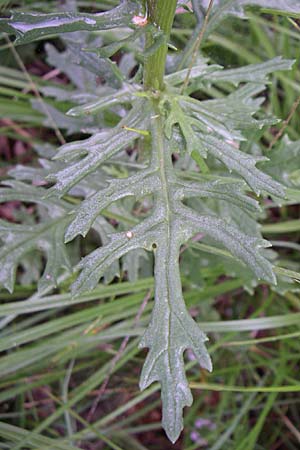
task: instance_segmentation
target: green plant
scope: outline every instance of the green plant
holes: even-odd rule
[[[1,19],[1,30],[17,35],[16,44],[26,43],[46,35],[84,30],[109,30],[116,27],[129,26],[132,30],[123,40],[102,45],[96,41],[84,42],[89,52],[82,48],[83,35],[67,36],[66,43],[71,54],[76,54],[85,67],[105,78],[108,87],[95,97],[78,85],[76,94],[82,104],[71,108],[65,127],[71,134],[78,127],[93,135],[89,139],[64,144],[57,153],[52,149],[40,149],[44,158],[54,159],[28,174],[22,167],[10,172],[14,180],[7,181],[0,194],[2,201],[17,200],[41,205],[34,224],[13,224],[2,221],[0,230],[2,239],[0,281],[12,293],[18,264],[26,262],[26,254],[40,248],[48,260],[39,282],[40,293],[57,286],[61,269],[82,271],[71,287],[75,297],[96,287],[102,275],[109,282],[119,273],[118,259],[123,258],[123,267],[139,266],[140,249],[155,253],[155,304],[150,325],[139,345],[150,348],[141,377],[141,387],[145,388],[154,381],[161,381],[163,409],[163,425],[170,439],[175,442],[182,428],[182,409],[193,401],[184,372],[183,351],[190,347],[203,368],[211,370],[211,361],[204,344],[206,337],[187,312],[183,299],[179,268],[180,247],[198,233],[204,233],[212,251],[222,252],[225,246],[235,258],[228,269],[230,274],[242,273],[243,283],[250,288],[258,279],[275,285],[274,255],[264,249],[270,245],[262,239],[257,223],[261,209],[256,197],[262,193],[272,196],[275,202],[288,201],[289,192],[275,178],[282,178],[263,157],[252,156],[256,149],[250,136],[277,122],[275,118],[264,116],[258,111],[264,97],[257,97],[265,88],[267,76],[275,71],[291,69],[293,62],[279,58],[240,69],[225,70],[197,56],[195,64],[189,69],[201,29],[203,40],[228,15],[241,15],[248,4],[288,11],[290,15],[299,14],[300,8],[296,1],[231,1],[217,2],[205,26],[205,11],[193,2],[199,24],[184,52],[173,56],[168,63],[168,75],[164,76],[168,43],[177,1],[170,0],[163,2],[150,1],[143,5],[137,1],[123,1],[119,7],[102,14],[56,13],[46,16],[15,13],[10,19]],[[76,245],[72,249],[75,254],[71,259],[65,244],[80,235],[85,237],[92,227],[99,231],[102,245],[76,264]],[[136,69],[136,61],[143,63],[143,83],[140,69],[133,78],[127,78],[110,57],[123,48],[132,49],[136,58],[129,68]],[[212,84],[223,87],[228,94],[216,99],[203,100],[203,95]],[[135,170],[128,154],[120,151],[138,148],[139,170]],[[132,197],[146,210],[142,221],[133,214],[136,202],[128,202],[127,197]],[[120,218],[120,211],[125,211],[125,221],[120,221],[118,234],[105,218]],[[49,186],[37,187],[23,181],[36,180],[38,176],[49,181]],[[44,92],[62,98],[62,92],[48,90]],[[144,40],[146,45],[143,54],[137,44]],[[130,167],[124,176],[117,166]],[[239,265],[242,260],[252,273]],[[265,171],[256,168],[258,162]]]

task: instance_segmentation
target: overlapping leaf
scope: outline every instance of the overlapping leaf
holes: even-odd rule
[[[300,169],[299,165],[300,157],[300,141],[291,141],[289,138],[285,137],[276,148],[273,148],[265,153],[270,157],[270,160],[261,164],[262,169],[269,174],[275,179],[279,181],[286,186],[292,187],[300,189]]]
[[[45,256],[47,260],[44,272],[39,281],[39,289],[43,289],[47,287],[55,286],[59,275],[62,269],[71,270],[71,265],[67,250],[63,242],[63,236],[65,227],[68,220],[66,213],[68,209],[67,205],[63,202],[44,199],[45,190],[42,188],[37,188],[18,181],[11,181],[6,183],[7,187],[0,188],[0,202],[4,202],[16,200],[22,201],[28,203],[34,203],[42,205],[52,211],[50,217],[47,221],[29,225],[10,223],[2,220],[0,223],[0,238],[4,244],[0,249],[0,283],[11,292],[13,291],[17,267],[22,261],[25,255],[33,250],[40,250]]]

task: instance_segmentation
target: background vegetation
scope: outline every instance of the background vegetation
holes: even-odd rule
[[[214,371],[210,375],[199,370],[191,355],[187,353],[189,381],[194,393],[194,405],[185,411],[185,431],[174,447],[165,437],[160,424],[160,397],[157,385],[140,392],[138,386],[140,372],[146,352],[138,350],[140,336],[149,320],[153,297],[153,283],[150,267],[141,263],[139,280],[135,280],[134,268],[129,263],[121,278],[109,285],[101,285],[94,291],[74,299],[67,291],[73,279],[65,278],[55,292],[43,297],[36,295],[36,286],[44,261],[34,253],[24,260],[19,275],[19,283],[13,295],[1,290],[0,389],[0,449],[7,449],[176,449],[192,450],[200,448],[219,449],[296,450],[300,444],[299,345],[300,301],[296,281],[277,293],[265,285],[244,289],[244,275],[229,277],[225,268],[231,259],[213,254],[199,242],[190,242],[182,255],[184,295],[190,310],[210,339],[208,347],[214,363]],[[292,280],[300,279],[300,223],[299,219],[300,179],[300,117],[299,113],[300,77],[300,22],[296,19],[250,10],[248,22],[229,18],[206,40],[201,52],[212,61],[228,68],[265,61],[278,55],[297,61],[291,72],[277,72],[265,93],[264,109],[283,119],[284,123],[268,129],[258,142],[266,151],[275,151],[282,145],[277,134],[283,125],[286,144],[287,136],[294,141],[286,159],[277,161],[278,171],[294,176],[294,200],[279,208],[270,201],[266,203],[265,216],[262,225],[263,234],[272,241],[279,254],[280,267],[293,271]],[[1,179],[6,179],[9,169],[20,170],[20,165],[39,166],[39,158],[48,150],[74,137],[79,138],[77,118],[63,116],[74,105],[67,94],[64,99],[46,96],[58,89],[73,92],[92,82],[74,75],[66,60],[60,60],[54,49],[63,50],[65,44],[56,37],[15,48],[3,35],[0,51],[0,137]],[[15,201],[1,204],[0,216],[8,221],[32,223],[35,217],[34,205]],[[54,11],[63,4],[57,0],[42,2],[32,0],[14,2],[0,0],[1,14],[6,15],[8,9],[48,12]],[[187,13],[177,14],[171,44],[183,49],[194,28],[193,15]],[[77,6],[83,11],[96,11],[110,9],[117,1],[77,0]],[[91,233],[84,244],[77,242],[82,256],[96,246],[97,237]],[[206,96],[221,98],[230,88],[226,85],[223,90],[208,86]],[[104,38],[110,43],[120,38],[115,32],[109,32]],[[124,210],[124,218],[110,212],[111,225],[127,217]],[[111,114],[105,118],[113,126],[116,118]],[[115,166],[105,168],[112,172]]]

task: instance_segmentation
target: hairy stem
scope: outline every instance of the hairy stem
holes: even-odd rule
[[[167,52],[167,45],[176,9],[177,0],[146,0],[147,12],[147,16],[148,22],[155,26],[157,29],[164,32],[165,38],[164,42],[155,52],[145,59],[144,74],[144,83],[145,89],[163,90],[164,86],[163,79],[165,71],[165,64]],[[152,32],[148,32],[146,42],[146,48],[150,48],[154,41],[153,34]]]

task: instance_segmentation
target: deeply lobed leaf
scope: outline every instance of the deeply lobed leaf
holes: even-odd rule
[[[165,94],[159,102],[149,99],[148,103],[153,105],[149,113],[150,123],[143,118],[136,122],[136,127],[150,128],[152,146],[152,155],[148,167],[128,179],[112,181],[106,188],[90,197],[78,208],[77,215],[67,230],[66,239],[70,239],[79,233],[85,234],[95,218],[109,203],[128,195],[134,195],[137,199],[150,194],[154,195],[154,206],[148,218],[129,230],[112,235],[110,242],[96,250],[82,260],[79,266],[82,270],[73,287],[73,293],[77,295],[96,286],[99,279],[111,264],[129,252],[140,248],[150,251],[154,249],[156,286],[155,303],[151,323],[140,345],[150,348],[141,379],[141,387],[144,388],[154,381],[160,381],[162,385],[163,413],[163,424],[170,439],[175,442],[182,428],[182,408],[191,403],[191,394],[184,374],[183,353],[186,348],[192,349],[202,367],[211,370],[210,358],[203,344],[206,338],[187,313],[182,296],[179,268],[179,260],[180,246],[200,231],[224,246],[234,255],[250,267],[257,277],[271,283],[277,283],[270,263],[259,249],[270,245],[265,241],[245,234],[214,215],[202,215],[181,203],[191,197],[218,198],[223,201],[236,204],[250,214],[258,209],[257,202],[241,192],[237,195],[230,183],[207,182],[188,182],[180,179],[174,170],[172,162],[172,131],[174,124],[170,127],[168,121],[162,114],[167,100],[172,104],[172,97]],[[252,174],[256,160],[245,154],[243,178],[253,176],[256,180],[256,174]],[[264,189],[269,192],[273,188],[279,196],[282,191],[279,183]],[[209,140],[205,140],[205,146],[210,150],[208,143],[212,144],[210,135]],[[214,136],[217,142],[222,142],[223,136]],[[256,169],[263,183],[265,175]],[[241,182],[240,187],[245,190],[245,185]]]
[[[277,197],[285,196],[285,191],[281,185],[256,167],[257,163],[266,164],[265,158],[257,158],[243,151],[244,132],[275,123],[273,119],[265,118],[259,120],[254,117],[263,100],[256,97],[263,89],[268,74],[291,67],[292,62],[276,58],[268,62],[235,70],[222,70],[221,66],[209,65],[204,61],[191,70],[190,93],[207,84],[227,82],[236,86],[243,82],[248,83],[223,99],[201,101],[179,94],[178,87],[186,77],[187,71],[183,70],[166,77],[167,89],[162,93],[142,92],[134,83],[125,84],[119,68],[114,71],[110,60],[104,59],[113,75],[109,91],[99,98],[92,92],[80,106],[73,107],[69,112],[75,122],[65,122],[70,132],[76,131],[82,116],[94,114],[117,105],[132,104],[132,110],[122,114],[123,118],[114,130],[104,129],[88,139],[67,144],[60,148],[52,163],[38,173],[49,174],[47,179],[56,182],[44,198],[45,190],[14,181],[0,190],[0,200],[9,201],[16,198],[44,205],[51,211],[50,220],[27,226],[0,222],[0,237],[5,242],[0,251],[0,282],[11,291],[13,287],[17,266],[27,252],[37,247],[45,253],[47,260],[40,288],[55,285],[60,270],[64,267],[70,270],[70,263],[63,241],[69,242],[79,234],[85,237],[92,226],[96,230],[103,226],[101,211],[129,197],[142,201],[146,198],[152,198],[147,217],[128,230],[120,229],[116,233],[109,223],[104,224],[112,234],[100,236],[102,245],[84,258],[75,268],[80,273],[72,287],[73,296],[94,288],[102,277],[110,281],[118,272],[118,260],[127,255],[140,254],[141,250],[155,253],[155,303],[150,324],[141,341],[141,346],[149,348],[140,383],[142,390],[155,381],[161,382],[163,406],[163,425],[172,442],[176,441],[182,429],[182,409],[193,401],[185,374],[183,356],[185,349],[191,349],[202,368],[211,371],[212,364],[204,343],[208,339],[186,310],[181,285],[179,265],[181,247],[197,233],[201,232],[214,243],[211,248],[222,253],[224,247],[258,279],[271,283],[277,283],[272,266],[264,249],[269,245],[252,226],[254,221],[251,216],[259,211],[258,202],[248,195],[249,190]],[[132,16],[139,12],[138,1],[129,0],[107,13],[92,15],[73,13],[61,13],[42,16],[15,14],[9,19],[0,19],[0,30],[17,35],[16,43],[30,42],[39,37],[79,30],[109,29],[115,27],[132,25]],[[98,183],[90,182],[90,177],[99,175],[100,169],[130,147],[134,147],[137,139],[141,134],[140,145],[151,149],[151,156],[145,167],[125,178],[105,177]],[[178,150],[183,154],[193,156],[195,151],[210,164],[217,165],[219,160],[235,176],[234,183],[228,178],[187,180],[174,168],[173,157]],[[244,5],[266,6],[264,0],[220,0],[212,14],[208,29],[213,30],[223,18],[229,15],[244,15]],[[98,67],[93,54],[83,57],[81,49],[74,42],[70,44],[73,54],[80,54],[86,65],[91,64],[94,74]],[[213,208],[212,201],[219,205],[227,205],[243,219],[234,221],[230,216],[220,218],[222,208]],[[61,197],[78,192],[84,196],[84,202],[73,208]],[[103,57],[107,57],[123,46],[124,42],[97,51]],[[291,0],[284,6],[292,12],[298,12],[296,2]],[[62,65],[61,56],[48,48],[49,55]],[[28,172],[24,179],[33,181],[33,173]],[[154,45],[159,46],[163,37],[159,35]],[[241,224],[242,220],[248,220],[247,228]],[[275,7],[279,8],[282,3],[278,0]],[[113,90],[120,85],[120,91]]]

